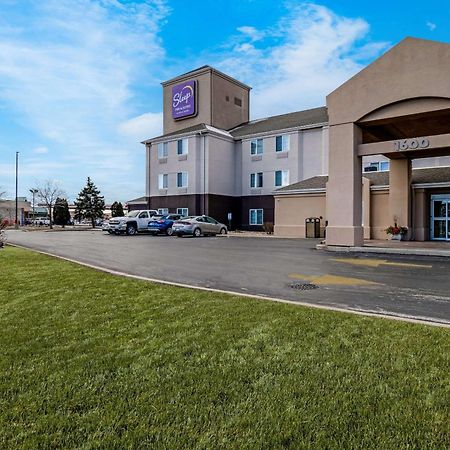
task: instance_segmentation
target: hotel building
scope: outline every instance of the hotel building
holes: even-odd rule
[[[333,92],[327,97],[326,106],[250,121],[250,87],[209,66],[205,66],[162,83],[164,108],[164,135],[144,141],[146,148],[146,197],[129,202],[131,208],[143,207],[191,215],[206,214],[226,223],[231,216],[232,227],[244,229],[260,229],[264,223],[274,222],[277,235],[305,237],[305,218],[320,217],[322,231],[329,245],[361,245],[364,238],[385,238],[384,228],[395,223],[408,228],[408,237],[418,240],[437,239],[450,240],[450,162],[450,45],[413,38],[406,38]]]

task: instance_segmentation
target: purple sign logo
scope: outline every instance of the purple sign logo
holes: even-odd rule
[[[196,97],[195,93],[196,87],[196,81],[193,80],[182,83],[175,85],[172,89],[172,117],[175,119],[180,119],[193,116],[196,114]]]

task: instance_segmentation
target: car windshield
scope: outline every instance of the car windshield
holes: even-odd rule
[[[137,217],[137,215],[141,212],[137,210],[138,211],[131,211],[126,214],[126,217]]]

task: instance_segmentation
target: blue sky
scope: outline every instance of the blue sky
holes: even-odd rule
[[[20,151],[20,172],[19,195],[27,196],[29,189],[48,179],[57,180],[69,199],[73,200],[84,184],[87,176],[91,176],[108,201],[124,201],[143,195],[145,183],[145,155],[140,140],[160,134],[162,127],[161,81],[205,64],[213,65],[252,86],[252,119],[324,105],[325,95],[404,37],[411,36],[450,42],[450,6],[448,1],[327,1],[315,2],[259,0],[149,0],[145,1],[91,0],[0,0],[0,192],[5,190],[11,199],[14,195],[14,152]]]

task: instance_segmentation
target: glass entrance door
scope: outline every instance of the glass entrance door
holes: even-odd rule
[[[436,195],[431,197],[431,236],[430,236],[432,240],[443,240],[450,241],[450,196],[440,195]]]

